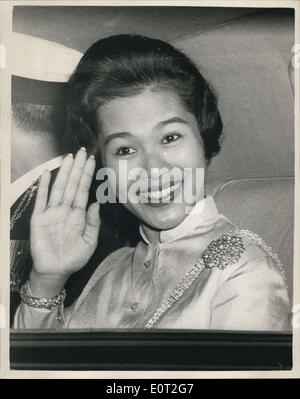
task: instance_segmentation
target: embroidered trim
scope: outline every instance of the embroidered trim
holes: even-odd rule
[[[11,267],[10,274],[10,288],[12,292],[19,293],[22,284],[26,281],[27,277],[28,267],[27,268],[28,260],[28,254],[30,250],[30,246],[29,241],[25,240],[10,240],[10,263]]]
[[[201,271],[206,267],[202,258],[201,258],[185,276],[179,284],[177,284],[171,295],[161,305],[154,314],[152,318],[149,320],[145,326],[145,328],[152,328],[153,326],[168,309],[177,301],[199,275]]]
[[[27,189],[23,197],[14,213],[11,218],[10,225],[10,231],[12,230],[14,226],[18,219],[20,219],[28,207],[35,192],[38,188],[40,181],[40,176],[38,179],[33,182],[31,186]]]
[[[258,234],[253,232],[249,230],[238,230],[238,235],[239,233],[240,237],[245,237],[249,238],[252,242],[259,246],[268,256],[272,258],[281,276],[288,291],[288,286],[286,276],[283,265],[278,256],[265,242]]]
[[[159,307],[143,328],[151,329],[154,325],[161,317],[183,294],[192,284],[200,274],[205,267],[210,268],[217,267],[222,270],[230,264],[237,263],[245,249],[243,241],[243,237],[246,237],[263,249],[265,253],[273,259],[284,281],[286,288],[287,288],[286,276],[281,262],[277,255],[272,250],[262,239],[258,234],[248,230],[243,230],[235,229],[213,241],[208,245],[201,258],[176,286],[170,295]]]

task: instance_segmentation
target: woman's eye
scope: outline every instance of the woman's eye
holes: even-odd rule
[[[180,137],[180,135],[178,134],[170,134],[166,136],[165,136],[162,142],[163,144],[167,144],[178,140]]]
[[[136,152],[133,148],[127,147],[122,147],[118,149],[116,153],[117,155],[124,156],[132,154]]]

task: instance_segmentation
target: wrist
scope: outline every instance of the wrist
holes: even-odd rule
[[[32,295],[38,298],[45,298],[50,299],[59,294],[62,290],[69,276],[57,274],[42,274],[37,272],[33,269],[30,274],[29,283],[30,290],[32,293]]]
[[[50,299],[42,298],[37,298],[33,296],[29,286],[28,282],[21,287],[20,294],[22,303],[26,304],[28,306],[35,308],[41,309],[45,309],[51,311],[55,308],[58,307],[61,311],[66,296],[66,292],[64,288],[61,293]]]

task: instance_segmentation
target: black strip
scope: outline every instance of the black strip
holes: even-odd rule
[[[188,331],[156,330],[149,332],[110,330],[95,332],[25,332],[19,331],[11,333],[11,345],[10,356],[12,369],[23,370],[287,370],[292,368],[292,335],[279,333],[194,332]]]

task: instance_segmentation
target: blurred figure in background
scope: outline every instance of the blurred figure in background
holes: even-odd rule
[[[10,305],[11,321],[20,302],[19,290],[21,286],[27,279],[31,269],[32,262],[29,243],[30,227],[30,222],[40,175],[47,168],[51,173],[52,184],[66,153],[77,151],[77,145],[72,136],[65,133],[64,118],[65,111],[64,100],[65,83],[73,71],[81,56],[79,52],[51,42],[21,34],[14,34],[15,61],[13,66],[12,89],[11,157],[11,214],[10,229],[11,249],[10,258],[11,268],[11,301]],[[95,254],[80,272],[73,275],[67,283],[68,293],[66,300],[66,306],[72,304],[84,287],[90,276],[99,263],[99,258],[103,259],[112,252],[125,244],[125,238],[121,236],[111,222],[111,213],[102,208],[101,215],[103,222],[101,232],[101,246],[97,247]],[[95,189],[91,188],[90,201],[94,201],[95,195]]]

